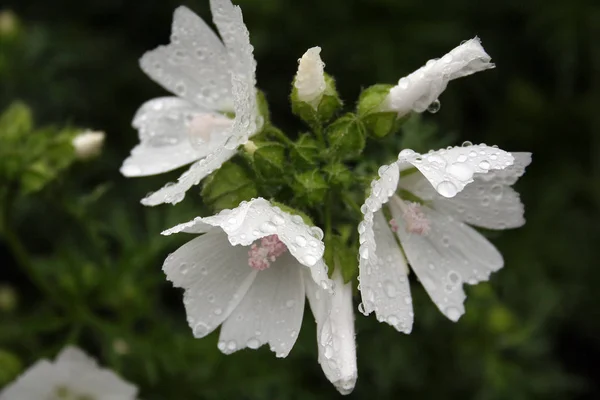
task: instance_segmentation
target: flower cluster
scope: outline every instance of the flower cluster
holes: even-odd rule
[[[529,153],[509,153],[494,146],[465,144],[420,154],[410,149],[397,149],[397,160],[372,160],[382,166],[375,172],[362,154],[368,141],[376,145],[381,138],[399,134],[403,123],[414,114],[439,111],[439,98],[449,81],[494,67],[478,38],[471,39],[398,81],[397,85],[375,85],[362,91],[355,112],[344,112],[332,78],[325,73],[320,46],[309,49],[299,60],[291,94],[291,109],[311,131],[295,136],[284,133],[272,124],[264,96],[256,88],[256,64],[241,10],[228,0],[209,0],[218,36],[205,22],[184,6],[175,10],[170,43],[145,54],[141,60],[142,71],[174,95],[153,99],[142,105],[132,120],[141,140],[120,168],[125,177],[154,175],[192,164],[177,180],[141,200],[146,206],[181,202],[188,191],[202,182],[201,197],[215,215],[199,217],[162,232],[166,235],[182,232],[198,235],[166,258],[162,269],[174,286],[184,289],[183,301],[194,338],[202,338],[221,326],[218,347],[225,354],[267,345],[279,357],[287,357],[300,333],[306,297],[317,324],[318,360],[325,374],[342,395],[352,392],[357,379],[353,294],[355,276],[360,282],[360,311],[366,315],[374,311],[378,319],[405,333],[411,333],[414,316],[408,276],[411,268],[437,307],[449,319],[456,322],[465,311],[463,285],[479,283],[504,266],[501,254],[474,227],[493,229],[515,228],[524,224],[523,207],[513,186],[531,160]]]

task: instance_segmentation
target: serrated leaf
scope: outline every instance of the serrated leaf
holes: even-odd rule
[[[348,113],[338,119],[326,129],[326,138],[330,145],[328,153],[339,159],[346,160],[355,158],[359,156],[364,148],[366,143],[366,130],[361,120],[357,118],[354,114]]]

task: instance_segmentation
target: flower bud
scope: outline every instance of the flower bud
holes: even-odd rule
[[[72,141],[72,144],[75,150],[76,159],[87,160],[98,156],[101,152],[105,137],[105,133],[101,131],[95,131],[87,130],[75,136]]]
[[[342,104],[335,88],[335,82],[331,77],[324,73],[324,64],[320,57],[320,47],[313,47],[306,52],[299,60],[299,64],[298,71],[294,80],[291,97],[292,107],[292,111],[306,122],[310,126],[315,129],[330,120],[339,109]]]
[[[297,93],[298,100],[310,104],[316,110],[326,88],[324,73],[324,64],[320,57],[321,47],[314,47],[307,50],[303,56],[298,61],[299,64],[297,74],[294,83]]]
[[[476,37],[464,42],[439,59],[429,60],[425,65],[409,75],[400,79],[397,85],[393,87],[380,107],[381,111],[395,111],[400,118],[412,111],[420,113],[429,110],[436,113],[439,108],[438,98],[445,89],[450,80],[470,75],[487,69],[494,68],[494,64],[490,63],[491,58],[485,51],[481,45],[480,39]]]

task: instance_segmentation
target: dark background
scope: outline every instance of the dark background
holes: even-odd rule
[[[410,337],[357,314],[359,381],[351,398],[590,399],[600,398],[600,303],[598,292],[600,277],[596,253],[600,239],[600,4],[594,0],[476,2],[471,0],[433,1],[399,0],[239,0],[255,51],[258,86],[266,93],[276,125],[293,134],[300,126],[289,110],[288,93],[298,59],[308,47],[320,45],[327,72],[334,76],[343,99],[351,105],[362,89],[376,83],[393,83],[429,60],[441,56],[464,40],[478,35],[498,68],[450,84],[441,98],[441,111],[423,117],[437,124],[439,134],[459,143],[465,140],[495,144],[508,151],[532,151],[534,161],[516,187],[525,203],[527,223],[523,228],[490,236],[506,257],[505,268],[493,276],[491,282],[468,289],[467,313],[457,325],[447,321],[414,284],[416,323]],[[217,334],[195,341],[185,323],[179,295],[164,279],[160,267],[165,256],[186,238],[160,238],[159,231],[196,214],[193,199],[176,208],[142,209],[137,200],[166,181],[165,176],[129,181],[120,176],[117,168],[138,139],[129,122],[140,103],[165,92],[142,73],[136,61],[147,50],[168,42],[172,12],[179,1],[71,0],[3,0],[0,9],[11,9],[18,18],[18,38],[0,48],[0,109],[19,98],[32,108],[37,124],[72,125],[104,130],[108,137],[102,158],[73,169],[52,188],[17,205],[18,231],[39,268],[48,273],[56,297],[69,296],[73,309],[84,308],[96,318],[91,322],[69,308],[48,300],[18,267],[10,251],[0,246],[0,284],[16,293],[17,306],[0,314],[0,350],[10,354],[11,365],[27,366],[39,357],[51,357],[67,342],[77,343],[140,387],[144,399],[246,398],[256,399],[336,398],[337,394],[317,366],[313,321],[308,311],[300,338],[287,360],[277,360],[265,349],[224,356],[216,349]],[[209,21],[208,0],[184,2]],[[103,191],[97,200],[85,202],[94,190]]]

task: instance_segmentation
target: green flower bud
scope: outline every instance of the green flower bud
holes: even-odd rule
[[[241,201],[248,200],[258,196],[258,191],[255,184],[247,170],[234,162],[230,161],[225,163],[216,171],[204,180],[201,195],[205,203],[210,206],[216,211],[234,208],[238,206]]]
[[[330,146],[328,150],[331,156],[344,160],[355,158],[359,156],[364,148],[366,143],[366,130],[361,120],[357,118],[354,114],[348,113],[338,119],[329,126],[326,131],[326,137]]]
[[[317,169],[298,174],[295,175],[295,180],[292,186],[297,200],[311,206],[323,204],[329,187],[323,177]]]
[[[408,117],[407,115],[399,119],[396,112],[390,111],[383,111],[390,89],[394,86],[385,84],[377,84],[365,89],[360,95],[357,108],[357,112],[361,120],[364,124],[369,134],[376,138],[381,138],[390,134],[394,134],[398,132],[401,126]]]

